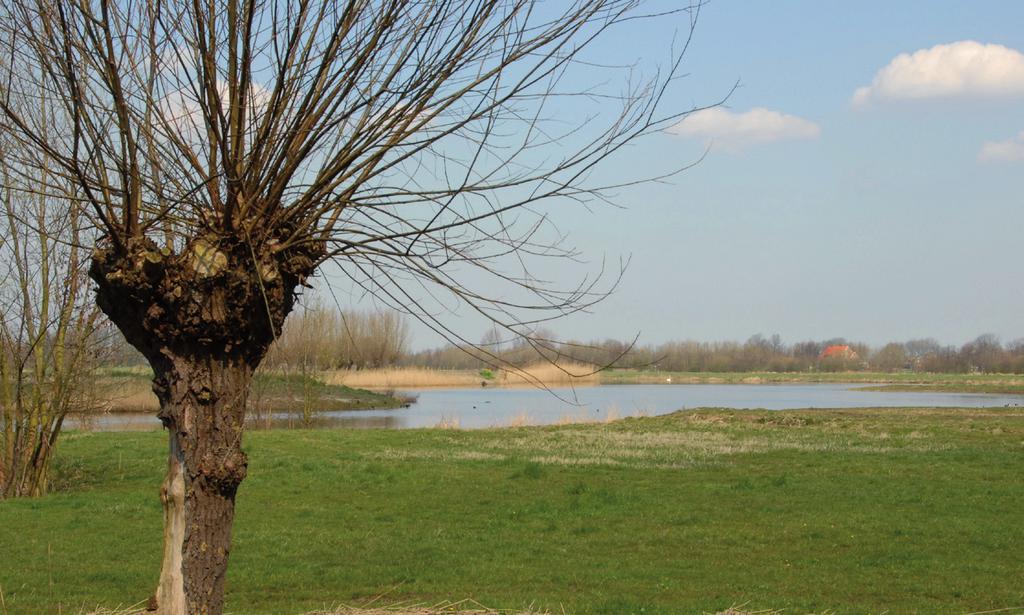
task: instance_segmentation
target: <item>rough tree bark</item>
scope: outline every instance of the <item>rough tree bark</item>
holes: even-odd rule
[[[178,613],[185,612],[184,578],[182,572],[182,551],[184,544],[185,525],[184,510],[185,488],[184,484],[182,451],[178,439],[172,432],[169,436],[169,453],[167,474],[161,488],[161,500],[164,511],[163,557],[161,567],[161,573],[156,592],[149,602],[147,610],[167,613]]]
[[[253,374],[292,307],[298,286],[303,283],[324,251],[323,244],[309,243],[277,252],[273,241],[263,242],[259,253],[246,241],[206,235],[190,242],[179,255],[144,238],[119,248],[104,243],[94,252],[89,275],[97,282],[97,300],[102,309],[148,359],[154,371],[154,389],[160,401],[159,417],[170,434],[168,473],[161,491],[165,512],[165,540],[162,576],[149,608],[162,614],[221,613],[237,489],[246,475],[247,459],[241,447],[247,394]]]
[[[206,360],[195,357],[174,357],[166,370],[156,376],[155,388],[161,400],[162,416],[171,438],[169,466],[170,491],[165,499],[165,518],[170,521],[170,527],[165,527],[165,568],[162,572],[157,601],[157,609],[164,602],[170,607],[161,610],[170,613],[180,613],[179,603],[183,597],[191,613],[203,613],[205,596],[222,596],[230,544],[236,492],[245,475],[247,462],[241,447],[246,395],[253,369],[244,359],[226,358]],[[181,508],[176,500],[175,485],[179,480],[181,484]]]

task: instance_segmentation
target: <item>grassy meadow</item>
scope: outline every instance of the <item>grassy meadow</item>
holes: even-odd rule
[[[700,410],[600,424],[477,430],[266,431],[246,434],[251,471],[240,490],[227,597],[228,611],[238,614],[302,613],[342,605],[432,604],[469,598],[489,607],[567,613],[702,613],[744,604],[744,610],[784,609],[786,613],[967,613],[1024,607],[1024,488],[1024,409],[890,409],[784,412]],[[147,599],[158,573],[161,532],[158,493],[166,446],[164,433],[76,433],[64,436],[57,461],[57,492],[41,499],[0,502],[0,587],[4,613],[82,613],[98,607],[126,606]]]

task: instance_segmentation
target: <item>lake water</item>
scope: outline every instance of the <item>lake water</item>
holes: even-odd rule
[[[397,409],[325,412],[318,414],[311,424],[304,424],[295,416],[276,415],[272,425],[280,427],[418,428],[446,424],[463,428],[481,428],[519,424],[551,424],[567,421],[591,421],[617,417],[666,414],[684,408],[710,407],[779,410],[813,408],[891,407],[983,407],[1024,405],[1024,396],[935,392],[883,392],[862,390],[865,385],[833,384],[730,385],[694,384],[666,385],[612,385],[575,388],[558,388],[547,391],[526,388],[434,389],[402,392],[419,398],[410,407]],[[120,414],[98,417],[90,421],[92,428],[102,430],[145,430],[159,428],[159,422],[150,414]]]

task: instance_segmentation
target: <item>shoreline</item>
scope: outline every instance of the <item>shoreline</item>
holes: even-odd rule
[[[492,388],[507,389],[546,387],[550,388],[575,387],[646,385],[741,385],[834,384],[864,385],[878,391],[918,391],[1017,394],[1024,394],[1024,374],[953,374],[904,372],[894,373],[872,372],[674,372],[615,369],[591,373],[582,378],[539,378],[537,383],[484,380],[470,370],[392,370],[362,370],[353,373],[327,372],[324,378],[330,382],[350,383],[364,389],[376,391]],[[412,377],[402,378],[407,373]]]
[[[299,413],[311,407],[321,410],[369,410],[402,408],[415,400],[402,392],[451,389],[456,390],[490,389],[509,390],[539,388],[589,388],[601,386],[660,385],[733,385],[762,386],[796,384],[847,384],[881,392],[931,392],[1024,395],[1024,374],[966,374],[847,372],[673,372],[646,370],[617,369],[595,372],[587,366],[556,367],[548,365],[523,370],[534,381],[528,381],[525,376],[500,372],[486,378],[474,370],[428,370],[416,368],[317,372],[309,375],[262,373],[254,379],[249,398],[253,414],[276,413]],[[95,395],[97,410],[91,415],[155,413],[159,404],[151,389],[150,371],[139,368],[108,368],[97,373]]]

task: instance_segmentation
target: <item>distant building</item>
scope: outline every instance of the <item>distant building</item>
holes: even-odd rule
[[[857,353],[848,345],[830,345],[823,350],[819,356],[819,360],[830,359],[830,358],[846,360],[856,360],[859,358]]]

